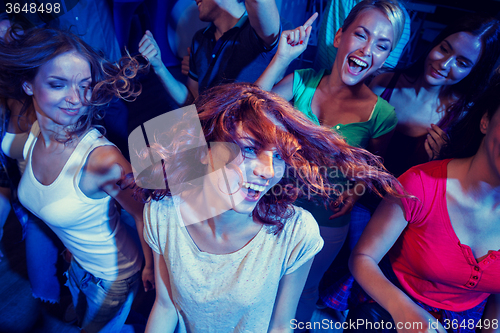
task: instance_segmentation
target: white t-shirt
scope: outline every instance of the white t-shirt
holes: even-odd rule
[[[280,280],[283,276],[294,272],[321,250],[323,243],[317,223],[310,213],[299,207],[294,207],[296,214],[285,223],[283,230],[275,236],[269,227],[264,226],[250,242],[238,251],[228,254],[212,254],[200,251],[179,218],[179,214],[170,196],[158,201],[152,201],[146,205],[144,213],[144,238],[154,251],[163,256],[169,273],[172,300],[177,310],[179,321],[175,332],[214,332],[218,333],[231,332],[267,332],[271,318]]]

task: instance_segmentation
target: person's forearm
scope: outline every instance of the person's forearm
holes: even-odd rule
[[[145,260],[145,268],[147,268],[153,270],[154,268],[154,264],[153,253],[151,249],[144,239],[144,223],[142,219],[136,219],[136,226],[140,241],[144,256]]]
[[[349,260],[349,267],[354,277],[359,284],[372,298],[392,315],[402,308],[405,304],[414,304],[414,302],[401,290],[388,280],[380,269],[377,263],[370,257],[366,255],[353,253]]]
[[[280,28],[280,20],[279,11],[274,0],[245,0],[245,5],[251,25],[257,34],[264,42],[268,46],[272,45],[279,38]]]
[[[193,99],[193,95],[189,90],[186,85],[177,80],[168,70],[164,64],[160,64],[162,65],[154,69],[156,74],[160,80],[163,86],[168,93],[174,100],[178,105],[183,106],[189,104]]]
[[[155,333],[159,332],[166,333],[173,333],[177,325],[178,320],[177,313],[173,307],[169,310],[162,306],[160,302],[156,300],[154,304],[148,319],[146,328],[145,333]]]
[[[278,56],[275,55],[268,66],[259,78],[255,82],[260,88],[267,91],[271,91],[274,86],[278,81],[282,79],[291,61],[284,60]]]

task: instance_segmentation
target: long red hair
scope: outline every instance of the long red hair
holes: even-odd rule
[[[277,233],[289,217],[294,213],[292,203],[303,193],[304,188],[326,201],[338,198],[332,195],[332,189],[336,186],[328,176],[328,170],[335,168],[342,171],[343,175],[354,182],[359,181],[371,190],[380,195],[380,190],[399,197],[402,192],[398,181],[386,171],[378,158],[365,150],[349,146],[338,134],[331,129],[314,124],[282,98],[274,93],[264,91],[254,85],[245,83],[234,83],[211,88],[194,100],[206,142],[231,142],[241,146],[241,140],[238,130],[238,126],[255,138],[257,147],[275,146],[286,164],[285,176],[275,186],[281,186],[280,191],[270,190],[258,203],[252,214],[265,224],[275,225]],[[157,156],[153,159],[164,161],[156,165],[156,170],[148,170],[147,174],[151,179],[141,179],[141,184],[152,183],[155,177],[164,177],[166,189],[158,190],[139,189],[144,199],[160,200],[165,196],[172,195],[165,175],[170,174],[176,183],[189,181],[193,176],[185,162],[183,154],[175,154],[179,144],[195,139],[196,135],[179,130],[175,135],[177,142],[166,147],[159,142],[150,145]],[[203,151],[188,152],[196,155],[198,161],[202,159]],[[170,168],[170,173],[161,168]]]

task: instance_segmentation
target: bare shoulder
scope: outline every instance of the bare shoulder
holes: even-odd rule
[[[389,73],[384,73],[376,76],[371,82],[369,86],[370,89],[377,95],[379,95],[386,89],[394,75],[394,73],[392,72],[387,72]]]
[[[101,146],[94,149],[89,156],[87,161],[86,172],[102,180],[98,183],[104,183],[112,181],[117,181],[122,178],[122,176],[130,172],[131,168],[129,163],[115,146],[108,145],[106,146]]]
[[[467,173],[470,168],[471,160],[472,162],[472,157],[468,157],[468,158],[453,159],[448,163],[447,168],[447,178],[452,179],[458,179],[462,181],[467,177]]]

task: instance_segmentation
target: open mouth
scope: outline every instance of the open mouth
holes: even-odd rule
[[[365,62],[355,57],[349,57],[348,59],[349,69],[352,73],[356,74],[360,74],[359,73],[367,68],[368,68],[368,64]]]
[[[245,182],[242,184],[242,188],[246,189],[247,197],[251,199],[255,200],[259,198],[262,191],[263,192],[266,188],[266,186],[254,184]]]

